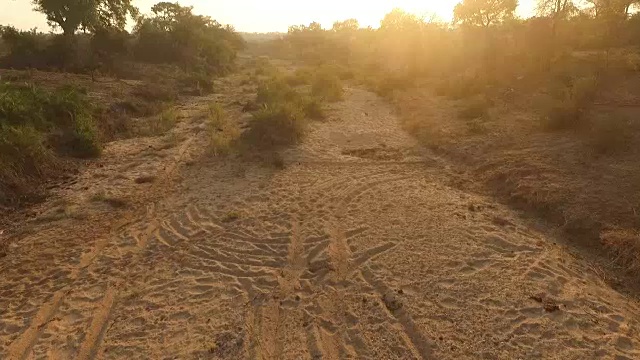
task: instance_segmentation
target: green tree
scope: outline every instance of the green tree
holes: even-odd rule
[[[494,24],[500,23],[507,19],[512,18],[516,9],[518,4],[518,0],[463,0],[454,7],[454,23],[462,23],[466,25],[488,27]]]
[[[347,20],[335,22],[333,25],[332,30],[335,32],[353,32],[357,31],[360,27],[358,20],[354,19],[347,19]]]
[[[137,37],[135,53],[139,60],[150,62],[169,63],[178,63],[191,70],[220,73],[228,70],[232,64],[238,50],[244,47],[244,41],[238,33],[230,26],[224,26],[209,17],[192,14],[192,7],[182,7],[178,3],[162,2],[152,6],[152,16],[139,16],[134,32]]]
[[[626,19],[630,12],[633,7],[640,3],[640,0],[586,0],[586,2],[592,4],[596,17],[601,18],[605,17],[611,19],[615,18],[620,19]]]
[[[35,10],[44,13],[51,27],[60,27],[63,31],[64,35],[68,37],[73,35],[79,28],[83,28],[89,31],[93,31],[99,28],[108,27],[114,27],[120,29],[124,28],[128,15],[136,16],[138,12],[136,8],[132,5],[132,0],[33,0]]]
[[[418,30],[424,24],[423,20],[414,14],[408,13],[398,8],[394,8],[390,13],[386,14],[381,23],[380,29],[388,31],[401,31]]]

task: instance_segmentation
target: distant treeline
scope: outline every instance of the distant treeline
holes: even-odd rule
[[[316,63],[331,62],[352,65],[358,68],[373,68],[405,74],[410,78],[420,75],[437,74],[481,73],[499,77],[519,76],[526,72],[552,69],[570,54],[580,51],[603,51],[603,65],[608,66],[606,56],[611,49],[627,48],[632,50],[640,45],[640,16],[632,11],[637,1],[623,0],[591,0],[584,7],[570,0],[539,0],[536,16],[526,19],[515,17],[516,0],[464,0],[455,7],[453,23],[443,23],[433,18],[427,19],[396,9],[385,16],[379,28],[361,28],[357,20],[351,19],[335,23],[331,29],[323,29],[319,23],[291,27],[284,38],[273,43],[272,51]]]
[[[227,72],[231,68],[237,52],[245,46],[244,39],[230,26],[224,26],[209,17],[192,14],[192,7],[184,7],[176,3],[162,2],[153,6],[150,15],[138,16],[138,11],[126,1],[109,1],[111,11],[104,10],[99,1],[90,2],[97,8],[88,10],[79,5],[56,8],[47,1],[35,1],[37,9],[45,13],[52,27],[64,30],[62,34],[45,34],[35,30],[23,31],[10,27],[0,27],[1,53],[0,66],[7,68],[57,69],[76,72],[90,72],[96,70],[117,71],[125,67],[124,63],[128,61],[173,64],[183,67],[185,71],[215,74]],[[124,30],[126,15],[135,15],[136,24],[132,32]],[[73,24],[68,23],[74,17],[78,20]],[[69,12],[60,18],[60,12]],[[100,9],[99,14],[93,14]]]

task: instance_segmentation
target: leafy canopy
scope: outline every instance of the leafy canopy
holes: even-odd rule
[[[122,29],[126,26],[127,15],[137,16],[138,12],[137,8],[132,5],[132,0],[33,0],[35,10],[44,13],[51,27],[61,27],[65,35],[73,35],[80,27],[89,31],[94,31],[100,28],[115,28]]]
[[[457,23],[462,23],[466,25],[487,27],[493,24],[499,23],[513,16],[518,4],[518,0],[462,0],[462,2],[458,3],[454,9],[454,21]]]

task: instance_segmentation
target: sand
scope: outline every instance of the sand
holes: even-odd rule
[[[328,121],[314,123],[302,144],[282,152],[284,170],[263,163],[208,156],[196,111],[214,98],[224,104],[236,121],[245,119],[235,102],[251,96],[237,87],[240,77],[225,79],[226,93],[184,104],[174,146],[161,150],[164,139],[128,140],[109,145],[102,167],[89,167],[76,182],[58,192],[89,215],[37,223],[10,244],[7,256],[0,259],[0,359],[553,359],[640,359],[638,324],[639,302],[608,287],[589,263],[575,254],[547,229],[521,220],[518,214],[490,199],[445,186],[448,173],[443,161],[422,149],[401,129],[392,109],[375,95],[357,88],[347,88],[344,101],[330,105]],[[129,205],[120,210],[91,203],[86,198],[99,190],[125,198]],[[148,184],[136,184],[134,179],[146,175],[157,179]]]

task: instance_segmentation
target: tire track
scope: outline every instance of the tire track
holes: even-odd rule
[[[391,307],[386,303],[382,305],[389,310],[388,311],[401,325],[403,329],[403,336],[406,340],[407,344],[411,346],[415,354],[422,359],[429,359],[431,354],[431,342],[415,323],[410,315],[403,306],[398,307]],[[370,268],[364,266],[360,272],[365,281],[376,290],[383,303],[386,296],[393,294],[393,290],[388,287],[385,283],[376,276]]]
[[[60,290],[54,294],[49,302],[41,306],[31,322],[31,325],[9,346],[8,353],[8,360],[19,360],[26,359],[35,343],[45,327],[54,316],[68,291],[69,290]]]
[[[97,354],[98,349],[106,332],[108,324],[115,306],[117,295],[117,291],[112,287],[107,289],[101,302],[96,308],[94,317],[85,335],[85,338],[80,348],[77,358],[79,360],[94,359]]]

